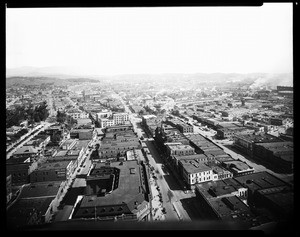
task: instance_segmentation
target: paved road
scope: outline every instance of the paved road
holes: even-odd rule
[[[146,141],[147,146],[153,158],[149,158],[149,162],[157,171],[158,181],[159,185],[161,188],[164,205],[166,207],[167,211],[166,219],[169,220],[175,220],[169,216],[168,217],[168,212],[175,212],[175,211],[172,205],[172,202],[177,201],[179,201],[177,203],[180,213],[185,221],[190,221],[191,219],[184,208],[182,206],[180,199],[184,198],[188,198],[188,195],[183,193],[183,192],[178,184],[176,180],[171,173],[166,170],[164,171],[161,166],[163,162],[155,146],[154,145],[154,141]],[[176,213],[176,217],[178,220],[178,217]],[[169,187],[171,186],[172,188]]]

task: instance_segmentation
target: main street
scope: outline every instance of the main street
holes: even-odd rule
[[[172,221],[180,219],[186,221],[191,221],[191,219],[185,209],[184,209],[180,200],[184,198],[189,198],[193,196],[193,194],[185,194],[178,184],[176,179],[171,172],[165,173],[161,166],[163,162],[161,158],[161,154],[157,150],[154,144],[155,142],[151,139],[145,139],[146,144],[150,152],[152,157],[150,157],[149,162],[150,164],[157,172],[158,179],[157,180],[159,186],[161,190],[162,195],[163,205],[166,209],[166,221]],[[129,113],[129,118],[133,126],[139,137],[144,136],[144,132],[137,123],[142,120],[136,118],[136,114],[132,113],[122,98],[117,94],[114,96],[121,101],[125,108],[125,112]],[[180,217],[179,218],[178,214],[171,203],[176,202]]]
[[[166,219],[171,221],[179,219],[178,215],[174,209],[172,203],[176,201],[181,216],[184,221],[189,221],[191,220],[185,209],[182,206],[180,199],[189,197],[188,194],[184,194],[180,187],[177,183],[177,180],[173,177],[172,173],[161,168],[163,163],[159,153],[156,148],[153,141],[145,141],[146,144],[151,154],[149,161],[150,165],[155,168],[158,183],[161,190],[163,201],[163,205],[166,209]]]

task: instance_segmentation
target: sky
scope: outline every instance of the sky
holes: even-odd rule
[[[266,3],[260,7],[167,7],[99,8],[6,8],[6,68],[15,68],[28,66],[33,67],[61,67],[81,73],[85,73],[101,75],[143,73],[289,73],[293,72],[293,40],[292,3]]]

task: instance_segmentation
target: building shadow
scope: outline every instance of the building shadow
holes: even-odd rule
[[[179,184],[177,180],[175,178],[171,177],[171,174],[167,174],[169,175],[163,175],[163,176],[167,183],[170,189],[174,191],[175,190],[182,190],[182,189]]]

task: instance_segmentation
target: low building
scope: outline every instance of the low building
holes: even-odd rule
[[[274,143],[262,143],[254,144],[253,149],[253,157],[257,160],[261,160],[270,164],[278,169],[279,169],[286,172],[292,172],[293,170],[294,154],[294,143],[292,142],[278,142]]]
[[[182,156],[191,155],[195,154],[195,152],[194,148],[189,145],[177,144],[167,143],[166,146],[168,153],[169,156],[176,156],[184,155]]]
[[[253,145],[259,143],[282,142],[283,140],[277,137],[273,136],[269,134],[251,134],[253,135],[247,134],[249,135],[234,135],[234,146],[242,151],[247,154],[251,156],[253,156]]]
[[[211,181],[205,183],[199,184],[196,185],[196,197],[200,199],[203,198],[208,199],[215,198],[219,197],[217,198],[232,196],[236,196],[242,199],[242,200],[246,200],[248,195],[247,196],[248,189],[246,188],[233,178],[230,178],[225,180]]]
[[[21,229],[27,226],[43,224],[51,221],[53,215],[57,210],[59,202],[62,198],[61,190],[62,190],[61,182],[48,182],[44,183],[39,183],[31,184],[26,186],[22,189],[18,199],[7,211],[7,228],[16,230]]]
[[[20,185],[24,184],[29,183],[29,177],[30,173],[34,171],[38,166],[38,162],[35,160],[29,157],[24,157],[14,158],[12,157],[6,161],[6,171],[7,175],[11,175],[12,179],[12,185]]]
[[[95,134],[94,129],[86,129],[80,128],[82,129],[72,129],[70,132],[70,138],[72,139],[87,140],[91,140]]]
[[[234,177],[236,177],[249,174],[254,173],[254,168],[248,165],[247,163],[240,160],[235,160],[231,161],[224,161],[222,164],[223,166],[231,172],[232,172]]]
[[[70,139],[66,140],[61,144],[60,149],[64,150],[68,150],[75,146],[77,142],[77,140],[73,139]]]
[[[76,167],[74,161],[60,161],[58,162],[47,162],[42,164],[30,174],[30,182],[33,183],[37,182],[58,181],[65,181],[70,179],[71,175],[74,171],[75,167]]]
[[[294,194],[292,186],[275,176],[269,173],[264,171],[265,172],[259,172],[235,178],[239,183],[248,189],[248,203],[256,206],[256,209],[267,209],[273,215],[269,216],[274,220],[291,220],[294,213]]]
[[[24,157],[29,158],[29,157],[31,158],[35,157],[38,153],[39,151],[38,149],[32,146],[23,146],[19,148],[13,153],[12,158],[20,158]]]
[[[187,185],[189,188],[194,189],[194,184],[210,181],[213,179],[213,170],[208,166],[202,163],[201,163],[197,160],[180,160],[179,163],[179,172],[182,173],[184,181]]]

